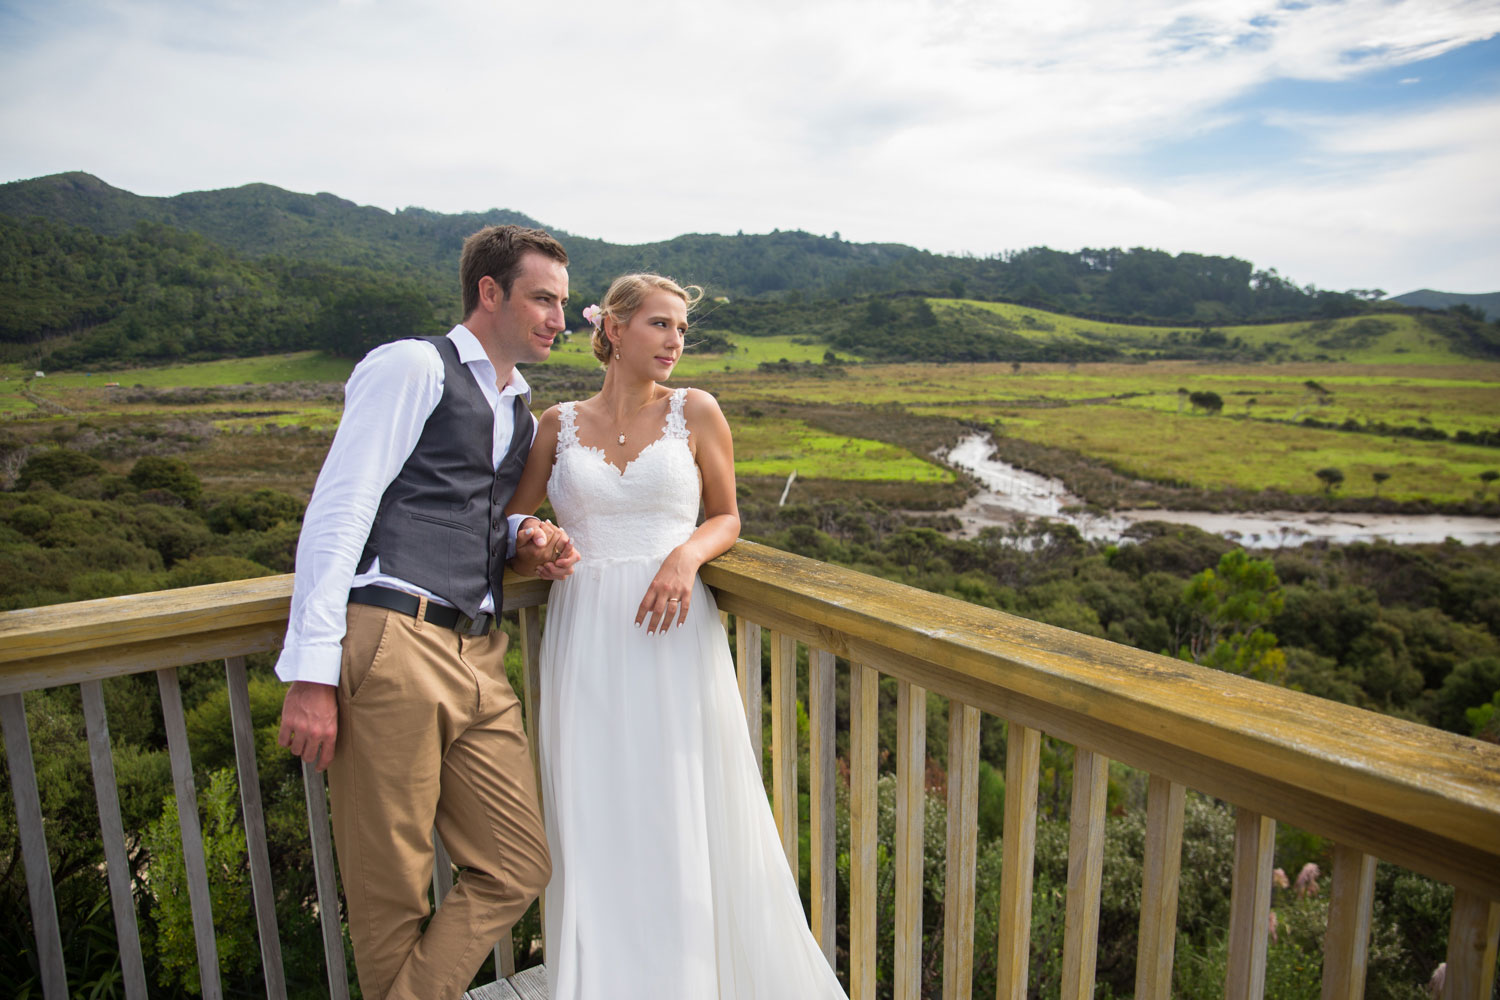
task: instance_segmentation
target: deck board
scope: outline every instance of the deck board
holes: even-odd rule
[[[511,978],[482,986],[468,992],[464,996],[466,1000],[548,1000],[548,984],[545,965],[538,965],[519,972]]]

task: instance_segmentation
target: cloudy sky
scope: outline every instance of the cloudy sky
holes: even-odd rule
[[[495,0],[49,0],[0,6],[0,182],[80,169],[135,193],[161,195],[261,181],[302,192],[329,191],[362,204],[454,211],[512,208],[572,233],[638,243],[690,232],[797,230],[982,255],[1029,247],[1142,246],[1238,256],[1318,287],[1496,291],[1500,280],[1500,0],[842,0],[502,2]]]

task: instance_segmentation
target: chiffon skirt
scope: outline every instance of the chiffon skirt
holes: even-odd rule
[[[539,721],[541,785],[554,874],[545,894],[546,956],[553,1000],[652,1000],[842,998],[846,995],[812,937],[777,834],[750,744],[724,629],[710,591],[696,582],[687,623],[653,635],[634,625],[635,612],[662,559],[583,560],[569,577],[552,585],[542,646]]]

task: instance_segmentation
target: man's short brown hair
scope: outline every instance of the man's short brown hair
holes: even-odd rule
[[[495,225],[486,227],[468,237],[463,244],[460,267],[463,301],[463,317],[469,317],[479,305],[478,285],[481,278],[488,276],[495,280],[505,296],[509,295],[525,254],[531,252],[539,253],[566,266],[569,262],[567,252],[556,239],[543,230],[512,225]]]

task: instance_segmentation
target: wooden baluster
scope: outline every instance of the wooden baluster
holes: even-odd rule
[[[39,794],[30,742],[23,695],[16,693],[0,696],[0,722],[3,726],[12,791],[14,800],[45,1000],[67,1000],[69,995]]]
[[[761,626],[747,621],[741,616],[736,619],[736,647],[737,677],[741,696],[745,711],[748,732],[757,770],[763,773],[762,690]]]
[[[944,955],[943,1000],[969,1000],[972,994],[973,952],[977,842],[977,815],[980,712],[974,707],[951,700],[949,707],[947,852],[944,900]]]
[[[1088,1000],[1094,995],[1108,778],[1108,758],[1078,746],[1075,750],[1070,821],[1064,952],[1061,997]]]
[[[1235,858],[1231,895],[1226,1000],[1261,1000],[1264,991],[1272,873],[1275,842],[1275,821],[1245,808],[1236,808]]]
[[[897,770],[895,850],[895,891],[894,1000],[920,1000],[922,949],[922,903],[925,818],[926,710],[926,690],[901,680],[897,689]]]
[[[876,946],[876,881],[878,730],[878,673],[872,668],[851,662],[850,685],[850,744],[851,766],[850,823],[850,1000],[875,1000]]]
[[[192,767],[178,677],[176,667],[156,671],[173,775],[183,852],[183,860],[192,915],[201,989],[205,1000],[222,1000],[222,990],[220,982],[216,940]]]
[[[1137,1000],[1169,1000],[1171,992],[1185,803],[1185,786],[1152,774],[1149,781],[1135,996]]]
[[[519,639],[521,648],[523,689],[522,695],[526,721],[528,745],[536,775],[536,783],[539,809],[544,817],[547,806],[542,790],[540,767],[539,739],[541,730],[540,713],[540,653],[542,630],[541,608],[526,607],[518,610]],[[507,928],[500,936],[493,949],[497,975],[503,979],[516,975],[513,928]],[[545,927],[545,901],[540,899],[537,904],[542,923]]]
[[[148,995],[132,890],[132,879],[119,805],[118,790],[100,681],[86,681],[80,684],[80,689],[106,862],[106,869],[117,936],[117,943],[127,1000],[147,1000]],[[278,939],[277,944],[277,971],[280,972]]]
[[[771,635],[772,775],[773,782],[772,799],[774,818],[794,881],[799,878],[797,769],[798,757],[796,659],[796,641],[794,637],[773,631]]]
[[[280,942],[275,910],[275,896],[270,869],[263,808],[260,793],[254,738],[254,723],[251,715],[245,657],[238,656],[225,659],[226,680],[247,849],[263,969],[266,979],[267,1000],[285,1000],[286,990]]]
[[[1026,1000],[1040,753],[1040,731],[1011,722],[1008,727],[1006,771],[1006,788],[997,966],[997,1000]]]
[[[836,911],[835,761],[835,656],[826,650],[811,650],[809,658],[810,783],[810,870],[811,922],[813,933],[831,967],[835,965]]]
[[[1500,945],[1500,901],[1490,900],[1463,889],[1456,889],[1449,934],[1444,1000],[1490,1000],[1495,985],[1497,950]]]
[[[340,917],[340,901],[336,884],[333,850],[326,787],[323,773],[316,770],[312,764],[302,761],[302,768],[310,837],[312,847],[316,888],[328,983],[331,1000],[349,1000],[349,988]]]
[[[1325,937],[1321,999],[1326,1000],[1361,1000],[1365,994],[1367,950],[1371,926],[1376,859],[1352,848],[1337,844],[1334,849],[1329,912]]]

